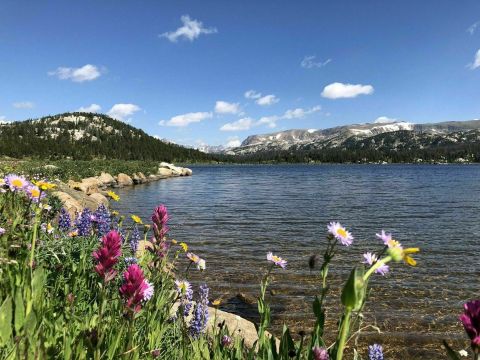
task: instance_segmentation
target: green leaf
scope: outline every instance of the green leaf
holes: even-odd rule
[[[354,310],[358,310],[362,305],[363,301],[365,297],[366,290],[365,281],[363,280],[364,272],[364,266],[360,267],[355,267],[351,272],[349,278],[346,283],[343,289],[341,297],[342,304],[346,307]]]
[[[280,344],[280,352],[281,358],[288,359],[290,350],[295,350],[295,345],[289,331],[288,327],[284,324],[283,331],[283,332]],[[276,345],[274,337],[272,335],[272,347],[276,348]]]
[[[4,301],[0,309],[0,346],[4,346],[9,342],[12,335],[12,301],[9,295]]]
[[[459,356],[456,353],[448,344],[444,339],[443,341],[443,345],[445,348],[447,352],[448,357],[453,360],[461,360]]]
[[[24,324],[25,318],[25,310],[23,298],[22,293],[20,288],[17,288],[15,298],[15,309],[14,324],[16,333],[19,333],[22,328]]]

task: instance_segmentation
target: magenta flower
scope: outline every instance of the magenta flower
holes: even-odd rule
[[[124,300],[125,306],[133,312],[135,313],[141,311],[141,304],[145,299],[145,293],[149,288],[149,283],[145,279],[142,269],[136,264],[131,264],[123,274],[124,280],[119,290],[120,294]]]
[[[287,265],[287,261],[283,259],[282,258],[272,254],[272,252],[268,252],[270,253],[267,253],[267,260],[272,262],[276,265],[281,267],[281,268],[285,269],[286,265]]]
[[[166,207],[162,204],[154,209],[152,216],[153,227],[155,236],[158,241],[161,241],[165,237],[169,230],[169,228],[167,224],[169,220],[168,212]]]
[[[464,304],[464,313],[459,318],[463,325],[467,334],[471,340],[471,346],[474,351],[480,350],[480,300],[474,300]]]
[[[339,222],[330,222],[328,226],[327,224],[327,229],[329,233],[333,235],[342,245],[347,246],[351,245],[354,239],[350,232],[345,229]]]
[[[118,261],[118,259],[121,255],[121,243],[122,243],[120,234],[116,231],[112,230],[104,236],[103,236],[101,240],[102,244],[100,248],[93,252],[92,256],[96,260],[97,264],[95,267],[95,271],[107,282],[111,280],[116,276],[117,272],[113,267],[115,266]]]

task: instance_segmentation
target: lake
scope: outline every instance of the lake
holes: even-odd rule
[[[238,300],[237,293],[255,296],[259,293],[259,280],[267,265],[265,254],[270,250],[288,260],[287,270],[276,269],[270,297],[274,333],[286,321],[295,332],[312,327],[313,317],[310,304],[319,287],[318,270],[310,271],[307,261],[312,254],[322,254],[325,247],[326,224],[330,221],[340,221],[356,238],[352,246],[340,248],[330,272],[332,289],[328,303],[327,324],[333,336],[340,309],[339,292],[351,268],[362,260],[362,254],[368,250],[379,250],[382,244],[374,235],[382,229],[391,232],[404,246],[420,246],[421,253],[417,254],[418,266],[413,268],[402,263],[394,264],[387,276],[374,275],[370,283],[371,291],[365,314],[365,324],[376,324],[384,334],[378,335],[374,329],[366,329],[362,336],[361,345],[377,341],[384,345],[387,357],[428,359],[445,358],[440,341],[447,338],[458,346],[468,346],[458,317],[466,300],[480,297],[478,280],[480,273],[479,249],[480,227],[480,165],[248,165],[244,166],[192,166],[193,176],[167,179],[140,186],[118,189],[122,201],[115,205],[123,214],[138,214],[146,221],[156,205],[162,203],[168,207],[171,218],[171,238],[188,243],[191,250],[207,260],[207,270],[200,278],[198,273],[192,273],[195,281],[205,280],[212,289],[212,299],[222,295],[225,301],[221,308],[255,320],[256,307]]]

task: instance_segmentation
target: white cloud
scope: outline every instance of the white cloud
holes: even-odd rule
[[[278,102],[279,100],[275,95],[271,94],[258,98],[256,101],[257,104],[261,106],[269,106]]]
[[[274,115],[272,116],[268,116],[262,117],[258,120],[257,125],[265,125],[269,128],[274,128],[277,126],[276,122],[281,119],[281,117]]]
[[[118,120],[125,121],[129,121],[128,117],[132,115],[141,109],[140,107],[134,104],[124,103],[120,103],[112,106],[113,107],[109,110],[107,114],[113,118]]]
[[[12,122],[6,120],[6,116],[0,116],[0,124],[8,124]]]
[[[369,85],[355,84],[347,84],[336,82],[326,86],[322,91],[321,96],[327,98],[331,99],[346,98],[352,98],[356,97],[360,95],[366,95],[373,94],[374,90],[373,86]]]
[[[81,107],[75,111],[80,112],[96,113],[100,111],[101,110],[101,106],[97,104],[92,104],[90,105],[85,107]]]
[[[231,136],[233,137],[228,137],[227,142],[225,145],[226,148],[231,148],[238,147],[241,145],[241,141],[238,136]]]
[[[262,95],[261,93],[257,92],[254,90],[249,90],[244,93],[244,97],[248,99],[257,99],[261,97]]]
[[[479,67],[480,67],[480,49],[476,52],[474,62],[468,65],[469,68],[473,70]]]
[[[240,112],[240,108],[239,103],[231,103],[223,101],[217,101],[215,105],[215,111],[216,113],[225,114],[236,114]]]
[[[13,107],[19,109],[31,109],[36,105],[32,102],[28,101],[23,101],[21,102],[16,102],[12,104]]]
[[[101,76],[101,71],[96,65],[87,64],[79,68],[63,67],[58,67],[56,70],[48,72],[48,76],[56,76],[62,80],[71,80],[75,82],[79,82],[90,81],[94,80]]]
[[[480,24],[480,21],[478,21],[472,24],[472,25],[468,27],[467,32],[471,34],[469,35],[473,35],[477,29]]]
[[[209,118],[212,118],[213,114],[210,112],[193,112],[179,115],[173,117],[169,120],[161,120],[158,125],[164,126],[185,127],[192,123],[197,123]]]
[[[317,105],[309,109],[305,109],[301,108],[291,109],[287,110],[284,114],[280,116],[276,115],[270,116],[266,116],[259,119],[256,125],[265,125],[270,128],[275,128],[277,125],[277,121],[285,119],[289,120],[290,119],[295,119],[302,118],[310,114],[317,112],[321,110],[321,106]]]
[[[373,122],[376,123],[385,123],[396,122],[397,120],[398,119],[392,118],[390,118],[386,116],[380,116]]]
[[[316,56],[305,56],[300,65],[304,68],[310,69],[313,68],[320,68],[325,66],[333,60],[329,59],[328,59],[322,62],[323,61],[316,61]]]
[[[224,124],[220,129],[222,131],[237,131],[248,130],[255,124],[254,119],[246,117],[248,118],[243,118],[238,120],[234,122]]]
[[[192,41],[199,37],[202,34],[210,34],[217,33],[217,29],[212,27],[213,28],[204,28],[202,22],[196,20],[192,20],[188,15],[184,15],[180,17],[183,24],[184,25],[172,32],[166,32],[158,36],[167,38],[170,42],[177,42],[178,39],[183,38]]]

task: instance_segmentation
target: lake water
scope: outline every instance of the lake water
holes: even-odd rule
[[[467,346],[458,318],[464,301],[480,297],[480,261],[478,244],[480,237],[480,165],[447,165],[443,166],[411,165],[254,165],[249,166],[193,166],[193,176],[168,179],[144,185],[117,190],[123,200],[115,206],[124,213],[134,213],[148,219],[154,207],[161,202],[168,207],[172,220],[171,237],[188,243],[191,250],[207,260],[207,270],[201,277],[212,287],[212,299],[220,295],[226,300],[221,308],[255,320],[256,308],[238,300],[237,293],[255,296],[260,292],[258,284],[267,264],[265,258],[267,252],[272,251],[288,260],[287,270],[276,269],[270,300],[272,306],[274,332],[286,321],[295,331],[309,329],[313,323],[311,300],[318,291],[318,270],[311,272],[308,266],[309,255],[324,253],[327,222],[336,220],[342,223],[356,238],[350,248],[341,248],[331,269],[332,290],[328,304],[327,325],[334,336],[338,317],[340,288],[352,267],[361,261],[363,252],[380,249],[381,242],[375,238],[375,233],[385,229],[406,246],[417,246],[421,248],[416,269],[401,263],[393,264],[391,273],[384,278],[376,274],[371,281],[371,291],[365,314],[365,323],[375,323],[384,333],[380,335],[368,328],[360,340],[361,347],[376,340],[384,344],[388,358],[419,359],[444,358],[440,339],[448,339],[458,346]],[[194,280],[201,281],[197,272]]]

